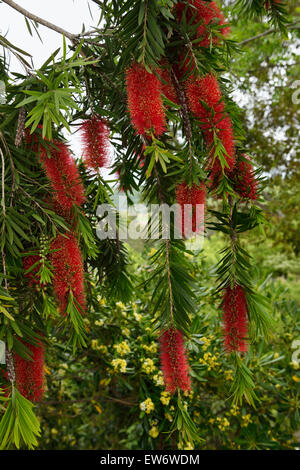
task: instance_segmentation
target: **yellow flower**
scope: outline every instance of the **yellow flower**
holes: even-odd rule
[[[163,375],[161,371],[159,371],[158,374],[154,375],[153,378],[154,383],[155,381],[156,386],[164,386],[164,382]]]
[[[300,378],[298,376],[294,375],[292,376],[292,380],[296,382],[296,383],[300,382]]]
[[[225,431],[226,429],[226,428],[230,426],[230,423],[227,418],[223,418],[217,417],[216,420],[217,424],[218,422],[218,427],[221,431]]]
[[[171,414],[169,413],[165,413],[165,417],[168,421],[172,422],[173,420],[173,418]]]
[[[126,373],[127,364],[126,360],[117,358],[112,360],[112,365],[115,371],[119,371],[123,373]]]
[[[122,341],[121,343],[114,345],[114,347],[119,355],[121,356],[125,356],[127,354],[131,351],[129,346],[127,342],[126,341]]]
[[[97,298],[97,300],[101,306],[105,306],[106,304],[106,303],[105,299],[98,295]]]
[[[145,344],[143,345],[142,346],[144,350],[150,353],[156,354],[157,352],[157,345],[153,340],[152,342],[149,346]]]
[[[207,350],[211,343],[211,340],[208,338],[204,336],[201,338],[201,342],[205,343],[202,345],[202,349],[205,351]]]
[[[128,328],[123,328],[122,330],[122,334],[127,337],[130,336],[130,332]]]
[[[149,430],[149,434],[153,439],[154,437],[154,439],[158,437],[159,433],[159,431],[157,427],[158,426],[154,426]]]
[[[245,414],[247,415],[242,416],[242,421],[241,425],[242,427],[246,427],[252,422],[251,415],[249,414]]]
[[[142,315],[135,312],[134,311],[134,316],[137,322],[140,322],[142,318]]]
[[[184,395],[185,397],[189,397],[191,399],[193,398],[194,394],[193,390],[189,391],[190,392],[186,391],[185,390]]]
[[[92,339],[91,346],[93,350],[96,350],[102,352],[103,354],[107,354],[108,352],[107,346],[105,345],[100,345],[98,344],[98,340],[94,339],[93,341]]]
[[[203,354],[203,358],[200,358],[199,361],[201,364],[209,366],[208,367],[208,371],[212,369],[217,368],[220,366],[220,363],[217,361],[219,354],[212,355],[210,352]]]
[[[146,412],[146,414],[150,414],[152,410],[153,412],[155,408],[155,407],[153,402],[152,402],[151,398],[147,398],[146,400],[140,403],[140,405],[139,405],[141,410]]]
[[[102,327],[104,325],[104,321],[102,320],[96,320],[95,323],[96,326],[98,326]]]
[[[165,391],[161,393],[160,400],[161,401],[163,405],[169,405],[169,403],[171,399],[171,395],[167,392],[165,392]]]
[[[233,372],[230,368],[229,370],[225,370],[224,375],[226,381],[232,381],[233,379]]]
[[[116,306],[120,309],[122,310],[126,308],[125,307],[124,302],[123,304],[120,300],[119,302],[116,302]]]
[[[149,375],[150,374],[156,370],[156,368],[152,359],[148,358],[146,358],[143,363],[142,366],[142,371]]]
[[[234,416],[237,416],[239,412],[239,407],[236,405],[234,405],[230,410],[230,414]]]

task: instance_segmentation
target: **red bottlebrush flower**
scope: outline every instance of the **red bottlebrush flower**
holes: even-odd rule
[[[243,154],[242,156],[249,161],[241,160],[237,161],[236,165],[232,173],[232,178],[234,182],[234,190],[238,193],[240,197],[247,199],[251,199],[253,200],[257,199],[257,183],[255,177],[253,173],[253,168],[249,156]]]
[[[26,398],[31,401],[36,402],[42,398],[44,390],[44,346],[40,341],[36,346],[22,341],[25,346],[31,351],[31,360],[27,360],[15,353],[14,356],[14,360],[16,379],[17,390]]]
[[[84,121],[80,128],[82,135],[84,147],[83,146],[84,162],[87,167],[92,168],[96,170],[107,165],[109,158],[109,131],[106,120],[102,119],[97,116],[93,116],[89,119]]]
[[[234,167],[235,163],[235,157],[234,138],[231,119],[225,115],[225,117],[215,125],[216,129],[217,135],[224,148],[226,152],[223,156],[227,163],[228,164],[224,168],[225,173],[229,175],[232,171]],[[207,130],[204,134],[207,146],[210,148],[210,155],[211,153],[209,168],[211,169],[210,178],[213,183],[216,183],[220,177],[222,172],[221,162],[217,156],[212,164],[215,149],[213,143],[213,133]]]
[[[218,81],[216,77],[210,74],[208,74],[196,80],[189,80],[186,90],[186,94],[191,111],[200,119],[205,119],[211,116],[211,112],[208,108],[212,108],[216,112],[222,112],[224,109],[224,104],[221,100],[222,96]]]
[[[193,184],[190,188],[185,182],[178,185],[176,189],[176,199],[178,204],[180,204],[182,212],[181,213],[181,227],[182,233],[185,237],[189,237],[192,233],[196,233],[204,230],[204,217],[206,196],[206,188],[204,183],[197,185]],[[192,218],[190,216],[192,212]]]
[[[76,236],[73,234],[68,234],[65,236],[59,234],[54,240],[51,245],[51,250],[56,250],[51,253],[51,261],[53,268],[53,286],[61,314],[65,314],[68,302],[69,294],[72,291],[74,298],[80,306],[83,314],[86,308],[84,285],[84,273],[82,256],[80,250]]]
[[[45,151],[40,154],[40,156],[44,169],[54,191],[54,197],[64,210],[70,210],[74,204],[78,206],[82,205],[85,199],[84,194],[84,190],[76,164],[71,156],[67,146],[63,143],[58,141],[51,142],[56,146],[50,148],[50,153],[51,157],[50,159]]]
[[[152,131],[159,137],[165,130],[165,116],[161,94],[161,83],[154,73],[150,73],[141,65],[134,63],[127,71],[126,75],[128,106],[132,123],[139,134],[144,135]]]
[[[54,197],[51,199],[46,200],[50,210],[54,211],[55,213],[65,219],[65,221],[75,229],[77,224],[77,213],[73,214],[73,213],[72,209],[66,209],[61,206],[57,200]]]
[[[38,255],[30,255],[23,258],[23,263],[24,271],[25,271],[24,275],[28,280],[28,284],[32,287],[36,285],[40,285],[40,280],[37,274],[39,274],[38,273],[40,269],[40,264],[38,264],[28,273],[25,272],[30,269],[34,264],[41,260],[40,256]]]
[[[245,293],[242,287],[236,284],[232,289],[229,285],[225,290],[223,300],[224,332],[225,336],[224,340],[225,348],[228,352],[238,351],[236,352],[247,352],[247,334],[248,330],[247,325],[247,303]]]
[[[179,2],[176,6],[176,13],[178,21],[181,21],[185,10],[186,21],[196,25],[199,24],[196,36],[198,38],[202,38],[202,40],[197,44],[202,47],[210,47],[210,39],[208,31],[208,25],[216,24],[221,26],[224,25],[219,31],[223,36],[227,35],[229,31],[229,27],[225,25],[226,22],[223,14],[214,1],[196,0],[189,0],[190,7],[186,7],[186,4]],[[218,38],[214,37],[212,42],[217,43],[218,42]]]
[[[188,392],[191,388],[189,373],[189,368],[185,349],[183,336],[180,330],[171,327],[163,332],[159,339],[161,355],[161,364],[166,390],[172,394],[176,391],[177,388]]]
[[[231,120],[224,110],[224,102],[221,100],[222,96],[217,79],[212,75],[209,74],[194,81],[190,80],[187,85],[186,94],[191,111],[199,118],[201,128],[204,134],[204,138],[207,146],[210,151],[210,162],[208,166],[211,171],[210,177],[214,184],[217,182],[222,172],[222,168],[218,157],[214,158],[215,151],[214,142],[214,131],[215,131],[225,150],[224,157],[228,165],[223,169],[227,174],[231,172],[235,164],[234,138]]]

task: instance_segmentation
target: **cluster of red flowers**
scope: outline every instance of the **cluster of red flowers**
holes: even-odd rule
[[[239,159],[236,163],[235,167],[230,177],[234,184],[234,189],[241,198],[245,199],[249,199],[256,200],[258,196],[257,195],[257,182],[254,175],[252,165],[249,156],[242,154],[243,159]]]
[[[191,110],[199,120],[199,123],[203,133],[206,144],[210,152],[210,161],[209,165],[211,182],[216,183],[221,175],[222,169],[220,161],[218,157],[214,158],[215,151],[214,138],[215,134],[225,149],[223,155],[227,165],[224,169],[227,174],[233,170],[235,163],[234,138],[231,120],[225,111],[225,107],[220,88],[216,77],[210,74],[208,74],[196,80],[188,80],[186,87],[186,95],[188,100],[189,106]]]
[[[247,335],[248,331],[247,324],[247,303],[245,293],[243,288],[236,284],[232,289],[229,285],[225,290],[223,300],[224,331],[225,336],[224,340],[225,344],[225,349],[229,352],[247,352]]]
[[[23,342],[23,344],[31,351],[31,360],[22,358],[22,357],[15,353],[14,356],[14,362],[16,378],[16,383],[18,391],[26,398],[31,401],[36,402],[42,398],[44,390],[44,345],[40,342],[36,345]]]
[[[190,382],[189,371],[183,336],[180,330],[171,327],[162,333],[160,337],[161,365],[164,377],[165,386],[167,391],[173,394],[177,388],[185,391],[189,391],[191,386]]]
[[[90,119],[85,120],[82,124],[80,128],[82,135],[84,147],[83,146],[84,161],[85,165],[90,168],[96,170],[107,165],[109,160],[109,129],[106,120],[102,119],[98,116],[93,115]]]
[[[194,25],[199,25],[197,28],[196,38],[203,39],[196,44],[202,47],[209,47],[211,40],[210,41],[209,26],[214,24],[221,26],[218,32],[225,35],[229,32],[229,27],[225,25],[225,20],[224,16],[214,1],[196,0],[189,0],[190,8],[185,3],[179,2],[176,6],[176,14],[178,21],[181,21],[184,15],[187,23],[191,23]],[[218,43],[218,39],[216,36],[212,38],[214,43]]]
[[[128,106],[132,123],[138,133],[139,134],[147,136],[148,133],[152,131],[156,136],[160,136],[165,131],[165,113],[163,107],[161,92],[162,91],[161,82],[154,73],[149,73],[141,64],[134,63],[127,71],[126,76],[127,90]]]
[[[53,283],[54,291],[59,305],[60,313],[65,315],[70,292],[72,292],[74,298],[79,305],[82,312],[85,312],[85,301],[84,278],[83,262],[81,253],[76,236],[68,233],[64,236],[60,234],[55,238],[51,245],[51,261],[53,268]]]
[[[80,207],[85,200],[84,189],[75,161],[71,156],[68,148],[64,143],[55,140],[42,146],[36,134],[31,135],[27,134],[27,145],[39,154],[39,159],[51,184],[53,191],[52,198],[48,202],[51,208],[73,226],[77,223],[72,216],[72,209],[74,205]],[[85,308],[84,274],[82,257],[77,238],[73,232],[65,236],[58,234],[51,245],[51,260],[53,268],[53,285],[61,313],[65,314],[70,290],[83,312]],[[94,146],[97,142],[102,145],[102,152],[106,146],[107,133],[103,127],[103,123],[96,122],[93,118],[85,127],[85,144],[88,151],[88,156],[93,162],[100,161],[100,153],[91,155],[95,150]],[[91,131],[92,126],[98,133],[96,137]],[[25,261],[27,265],[34,260],[32,259]],[[39,131],[43,127],[39,125]],[[88,142],[89,137],[92,141]],[[46,145],[48,149],[47,154]]]
[[[81,206],[85,199],[84,194],[84,190],[76,164],[74,160],[71,156],[67,146],[63,143],[58,141],[53,141],[50,151],[51,157],[50,159],[45,150],[40,154],[40,158],[48,178],[54,191],[53,197],[60,205],[63,209],[68,210],[72,209],[73,205]]]
[[[206,198],[206,188],[204,183],[197,185],[193,184],[190,188],[185,182],[178,185],[176,189],[176,199],[177,203],[181,205],[181,232],[185,237],[189,237],[191,234],[191,232],[196,233],[204,229],[204,209]]]
[[[36,152],[40,162],[42,163],[44,170],[53,190],[53,199],[60,205],[63,210],[71,210],[74,205],[81,206],[85,199],[84,194],[84,190],[76,164],[70,153],[67,145],[62,142],[55,140],[51,142],[46,139],[38,138],[38,134],[30,134],[26,132],[26,140],[27,146],[32,148],[33,151]],[[42,126],[38,125],[38,132],[41,132]]]

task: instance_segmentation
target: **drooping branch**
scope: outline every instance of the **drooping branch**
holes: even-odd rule
[[[60,27],[30,12],[19,5],[12,0],[3,0],[3,3],[5,3],[29,19],[46,27],[58,33],[63,35],[74,43],[80,39],[84,38],[89,38],[87,37],[94,35],[111,36],[115,30],[109,29],[103,32],[95,28],[96,29],[80,34],[75,34],[71,33]],[[83,39],[87,42],[90,42],[89,39]],[[97,44],[98,48],[101,45]]]
[[[10,6],[17,11],[22,14],[26,17],[42,25],[59,33],[63,35],[72,41],[79,37],[78,36],[78,35],[71,33],[56,25],[48,21],[43,19],[36,15],[31,13],[11,0],[3,0],[3,3],[5,3]]]

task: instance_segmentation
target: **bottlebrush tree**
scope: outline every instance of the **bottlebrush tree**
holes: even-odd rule
[[[6,87],[5,99],[0,108],[1,200],[1,283],[0,338],[6,344],[6,363],[0,373],[1,401],[0,447],[35,447],[40,430],[31,403],[43,398],[43,362],[47,355],[47,345],[63,331],[68,333],[69,341],[63,346],[75,355],[90,344],[89,331],[85,324],[95,282],[103,284],[110,296],[126,302],[133,294],[134,280],[127,269],[130,262],[126,246],[120,238],[99,240],[96,235],[96,209],[100,203],[111,203],[112,189],[100,171],[106,167],[119,175],[119,186],[129,198],[133,191],[138,191],[147,203],[191,205],[202,204],[206,207],[205,222],[206,230],[214,230],[226,235],[228,241],[211,281],[224,330],[224,351],[231,355],[236,368],[232,389],[228,391],[236,404],[244,400],[255,405],[255,387],[247,361],[247,352],[258,335],[268,336],[271,321],[266,298],[255,290],[250,259],[241,235],[265,221],[258,202],[261,198],[261,178],[245,148],[245,136],[241,126],[238,107],[230,97],[228,83],[224,76],[231,59],[238,51],[219,3],[207,0],[108,0],[105,5],[97,1],[102,17],[101,26],[80,35],[71,34],[53,25],[47,25],[63,35],[62,57],[56,50],[39,70],[33,70],[24,52],[0,36],[0,45],[20,60],[27,73],[11,75],[5,55],[0,56],[1,77]],[[158,226],[159,237],[157,250],[149,262],[149,278],[146,282],[155,284],[152,297],[153,325],[160,345],[162,369],[167,390],[178,395],[177,419],[172,430],[180,433],[180,441],[198,441],[197,429],[181,402],[181,393],[192,387],[186,343],[196,341],[189,326],[197,305],[197,291],[201,288],[190,274],[192,259],[183,239],[177,239],[172,230],[169,238],[164,239]],[[284,2],[256,0],[251,2],[236,0],[239,15],[259,15],[284,31],[287,20]],[[82,159],[76,161],[66,142],[66,133],[78,132],[82,140]],[[2,1],[26,16],[28,24],[46,23],[9,0]],[[214,200],[219,210],[210,210],[208,200]],[[199,231],[193,215],[192,232]]]

